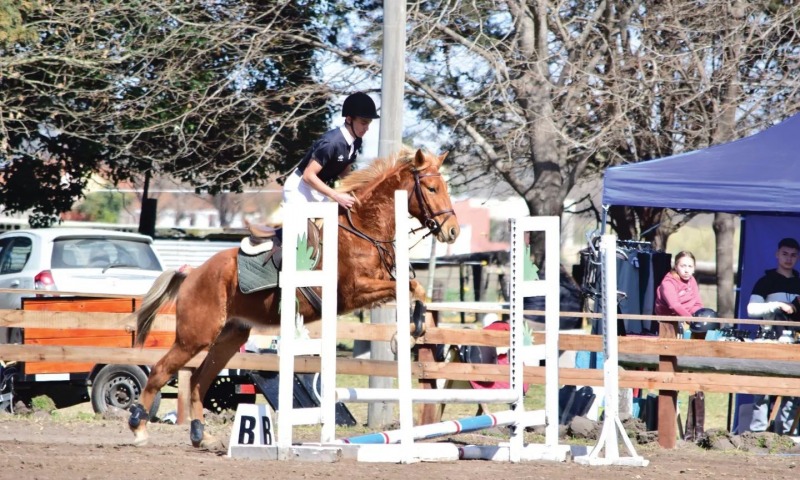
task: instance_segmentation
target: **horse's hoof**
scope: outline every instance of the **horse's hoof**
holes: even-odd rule
[[[426,307],[423,302],[419,301],[414,301],[414,307],[413,312],[411,316],[411,321],[414,326],[414,330],[412,333],[413,338],[418,338],[422,336],[425,332],[425,319]]]
[[[210,435],[206,434],[202,441],[200,443],[199,448],[205,449],[210,451],[217,452],[225,451],[227,450],[223,442]]]
[[[135,438],[133,442],[133,445],[138,447],[145,446],[147,445],[149,441],[149,437],[146,432],[134,432]]]

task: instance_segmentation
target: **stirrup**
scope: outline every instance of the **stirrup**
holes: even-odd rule
[[[414,330],[411,334],[414,339],[418,338],[425,334],[425,318],[426,308],[424,304],[420,300],[415,300],[414,305],[414,309],[412,315],[411,320],[414,325]]]

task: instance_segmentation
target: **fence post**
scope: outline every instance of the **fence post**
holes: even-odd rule
[[[658,407],[658,442],[661,447],[670,449],[675,448],[677,431],[676,426],[676,416],[678,392],[673,390],[659,390]],[[659,358],[659,372],[668,372],[673,373],[677,371],[677,356],[660,355]],[[676,339],[675,325],[669,322],[659,322],[659,337],[665,338]]]
[[[394,421],[394,408],[392,402],[374,402],[369,404],[368,409],[368,418],[367,423],[370,428],[378,428],[383,427]],[[383,342],[371,340],[370,360],[386,360],[393,361],[394,357],[390,348],[389,342]],[[392,309],[377,307],[370,310],[370,320],[372,324],[389,324],[395,322],[395,313]],[[368,383],[369,388],[393,388],[393,381],[391,377],[370,376]]]
[[[181,368],[178,372],[178,392],[176,420],[176,424],[181,425],[186,425],[189,417],[191,388],[190,390],[190,380],[195,368]]]

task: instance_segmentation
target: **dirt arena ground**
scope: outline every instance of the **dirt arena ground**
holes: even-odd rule
[[[650,461],[648,467],[588,467],[569,462],[563,463],[534,462],[519,464],[496,463],[478,460],[443,463],[422,463],[407,465],[358,463],[351,461],[332,463],[285,462],[232,459],[222,453],[194,449],[189,444],[187,427],[164,424],[150,424],[151,443],[144,447],[134,447],[125,419],[62,419],[41,412],[28,416],[0,415],[0,479],[44,479],[83,480],[117,478],[224,479],[237,477],[291,479],[325,478],[355,480],[367,479],[406,480],[410,478],[453,479],[526,479],[579,478],[596,480],[701,478],[752,479],[764,480],[796,477],[800,456],[791,453],[771,454],[749,452],[705,450],[692,444],[680,442],[678,449],[666,451],[651,443],[637,446],[638,453]],[[227,444],[231,423],[209,422],[207,429]],[[480,438],[462,435],[452,440],[480,444]]]

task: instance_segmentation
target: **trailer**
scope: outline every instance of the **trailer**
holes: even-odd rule
[[[126,410],[137,401],[146,383],[151,367],[147,365],[101,364],[59,361],[30,361],[4,364],[0,378],[0,409],[11,410],[18,400],[29,405],[34,397],[44,395],[50,397],[59,409],[90,401],[95,413],[104,413],[111,407]],[[135,332],[122,329],[107,329],[13,328],[9,336],[14,342],[29,345],[89,346],[134,348]],[[136,298],[39,297],[22,298],[22,309],[32,311],[112,313],[133,313],[142,301]],[[217,413],[236,406],[241,402],[254,403],[256,395],[256,388],[247,371],[225,369],[213,383],[203,403],[206,408]],[[169,348],[174,341],[174,333],[152,331],[146,341],[143,348]],[[175,392],[161,392],[156,398],[150,410],[151,418],[156,418],[161,397],[177,397]],[[167,386],[176,386],[175,378]]]
[[[17,401],[30,405],[35,396],[46,395],[51,398],[58,409],[90,401],[95,413],[103,413],[112,408],[127,410],[138,400],[150,372],[150,365],[103,364],[57,361],[27,361],[5,365],[0,368],[0,410],[12,411]],[[212,384],[204,399],[204,408],[215,413],[236,409],[239,403],[255,403],[257,394],[261,393],[273,409],[278,411],[278,373],[237,369],[223,369]],[[14,342],[30,345],[86,346],[134,348],[135,332],[122,329],[44,328],[15,328],[9,333]],[[140,298],[32,297],[22,299],[22,309],[32,311],[114,313],[132,313],[140,306]],[[319,406],[318,380],[313,374],[295,374],[293,406],[300,408]],[[169,348],[176,338],[173,332],[151,331],[143,348]],[[341,425],[356,425],[356,420],[343,403],[336,406],[336,422]],[[161,398],[176,398],[178,393],[171,389],[158,393],[150,409],[151,420],[156,420]],[[177,387],[177,379],[173,378],[166,386]],[[276,353],[276,350],[262,349],[258,353]],[[173,309],[162,313],[174,313]]]

